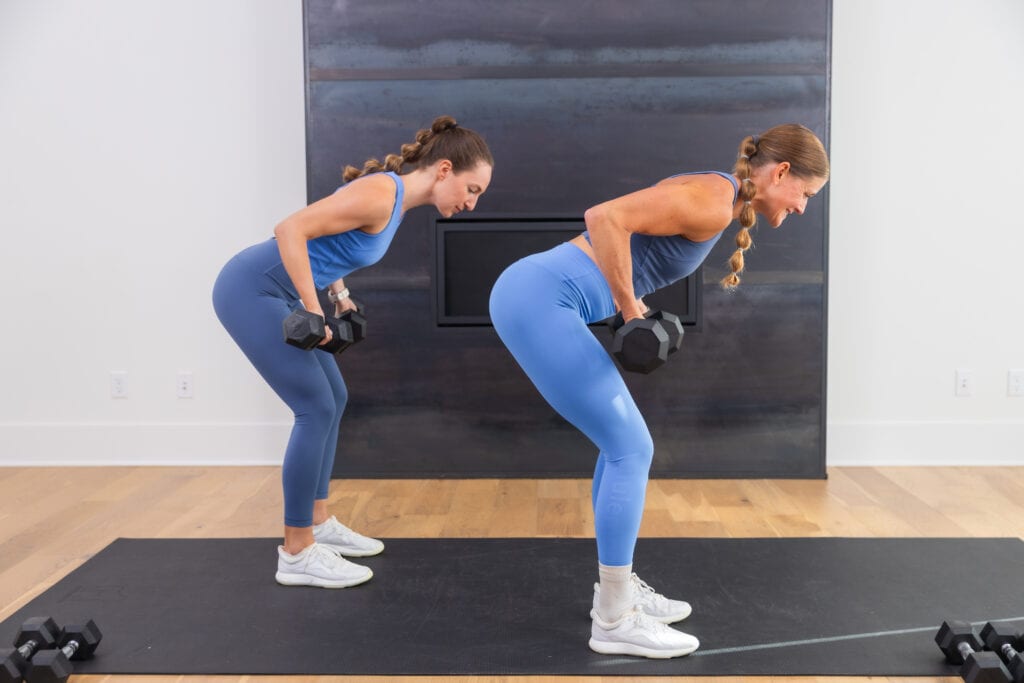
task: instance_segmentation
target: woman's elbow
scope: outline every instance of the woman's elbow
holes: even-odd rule
[[[295,234],[295,227],[293,223],[286,219],[277,224],[274,229],[273,234],[277,240],[287,239]]]
[[[588,230],[604,223],[607,217],[607,212],[603,204],[599,204],[586,210],[584,214],[584,221],[588,229]]]

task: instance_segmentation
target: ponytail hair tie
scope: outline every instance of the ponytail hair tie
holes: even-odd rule
[[[740,157],[741,159],[748,160],[748,162],[750,158],[751,157],[745,154],[741,154]]]
[[[742,182],[748,182],[753,183],[752,178],[750,178],[749,176],[742,179]]]

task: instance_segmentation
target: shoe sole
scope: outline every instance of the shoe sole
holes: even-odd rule
[[[699,644],[672,650],[655,650],[630,643],[601,641],[591,638],[588,646],[594,651],[600,654],[613,655],[627,655],[658,659],[666,659],[688,655],[698,649]]]
[[[314,576],[303,574],[297,574],[277,572],[275,576],[277,583],[287,586],[311,586],[325,588],[345,588],[355,586],[369,581],[373,576],[372,570],[366,576],[348,580],[338,581],[334,581]]]
[[[367,550],[351,549],[347,547],[319,542],[318,544],[330,549],[345,557],[366,557],[378,555],[383,552],[384,548],[383,546],[376,550]]]

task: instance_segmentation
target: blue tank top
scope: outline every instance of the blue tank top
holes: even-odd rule
[[[383,257],[391,242],[403,217],[401,209],[404,195],[404,184],[395,172],[383,172],[393,179],[396,185],[396,197],[390,218],[386,226],[381,232],[372,234],[359,230],[351,230],[344,232],[320,237],[306,242],[315,286],[321,289],[356,270],[376,263]]]
[[[634,291],[638,299],[688,276],[697,269],[720,238],[722,232],[703,242],[695,242],[679,235],[660,236],[633,233],[630,240]],[[740,189],[737,182],[731,174],[717,171],[704,171],[677,174],[670,177],[689,175],[714,174],[727,179],[734,186],[734,203]],[[590,242],[589,232],[584,232],[586,239]]]

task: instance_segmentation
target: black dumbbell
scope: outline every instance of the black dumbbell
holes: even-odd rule
[[[1013,629],[1008,626],[988,622],[981,631],[981,638],[987,648],[1000,655],[1007,667],[1014,683],[1024,683],[1024,655],[1019,651],[1022,647],[1020,635]]]
[[[935,637],[935,641],[944,654],[948,663],[961,666],[960,676],[969,683],[1007,683],[1011,681],[1009,672],[995,653],[982,651],[983,647],[970,623],[959,621],[948,621],[943,623]]]
[[[90,619],[83,624],[75,624],[67,626],[62,630],[58,642],[59,649],[42,650],[31,659],[25,674],[25,683],[64,683],[70,676],[73,670],[71,661],[90,659],[102,639],[102,634],[94,621]]]
[[[340,353],[356,343],[360,342],[366,337],[367,321],[363,313],[363,307],[353,300],[351,301],[357,308],[347,310],[338,317],[326,316],[326,325],[332,330],[332,340],[317,348],[332,353]]]
[[[657,310],[652,311],[650,309],[644,316],[659,320],[669,336],[669,355],[678,351],[681,347],[684,334],[684,329],[680,318],[676,315],[665,311]]]
[[[625,370],[647,374],[664,364],[670,355],[680,348],[684,334],[682,324],[678,316],[664,311],[648,310],[642,319],[634,319],[623,326],[621,313],[617,314],[611,325],[614,335],[612,352]]]
[[[17,683],[21,681],[30,659],[37,651],[47,648],[54,648],[60,633],[60,629],[51,617],[33,617],[26,620],[19,629],[14,642],[14,648],[6,648],[0,649],[0,683]]]
[[[346,311],[341,317],[321,316],[302,309],[296,309],[282,322],[285,342],[304,350],[317,349],[334,354],[340,353],[353,344],[365,338],[366,330],[366,319],[357,311]],[[325,328],[330,328],[332,339],[324,344],[320,344],[326,336]]]
[[[334,318],[327,315],[325,324],[332,331],[331,340],[321,345],[314,347],[320,350],[334,354],[340,353],[356,342],[353,335],[353,328],[350,322],[342,318]]]
[[[302,309],[296,309],[283,321],[284,342],[304,350],[314,349],[326,336],[325,329],[325,317]]]
[[[359,303],[354,300],[351,300],[356,307],[354,310],[350,309],[345,312],[338,318],[350,324],[352,330],[353,344],[361,341],[366,338],[367,330],[367,320],[364,307]]]

